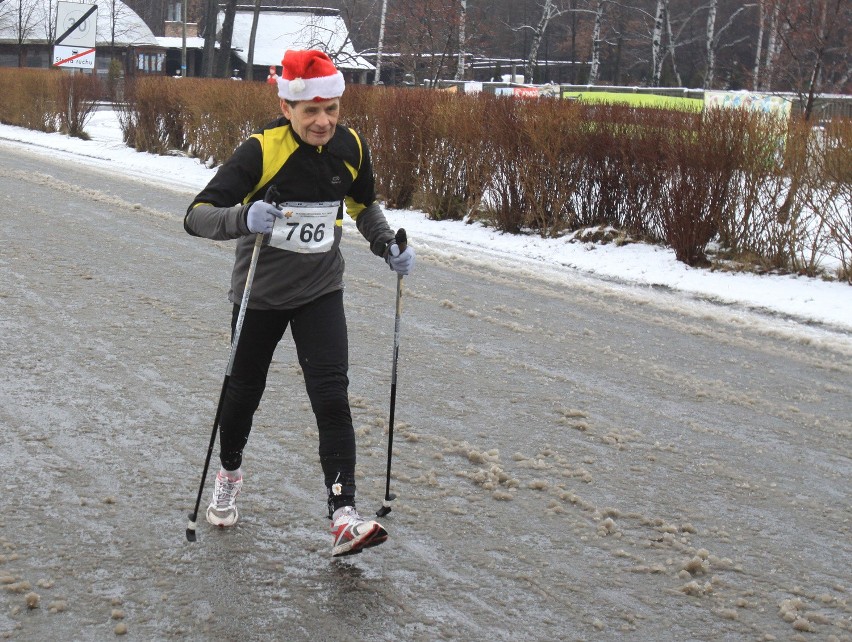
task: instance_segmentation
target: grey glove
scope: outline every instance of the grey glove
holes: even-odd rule
[[[246,215],[246,225],[251,233],[267,234],[272,232],[274,224],[276,218],[282,218],[282,214],[275,205],[261,201],[255,201],[249,208]]]
[[[414,250],[411,246],[406,244],[401,252],[400,247],[395,241],[389,245],[386,259],[391,269],[401,275],[407,275],[412,271],[415,261],[415,254]]]

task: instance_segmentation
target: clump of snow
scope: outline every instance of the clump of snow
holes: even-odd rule
[[[25,599],[26,605],[28,609],[35,609],[39,607],[40,598],[39,594],[34,592],[30,592],[25,595]]]
[[[709,581],[703,584],[693,580],[679,587],[679,590],[684,593],[691,596],[702,596],[710,594],[714,591],[712,585]]]
[[[64,600],[53,600],[48,605],[48,611],[54,614],[63,612],[67,610],[67,602]]]
[[[791,623],[799,618],[799,611],[803,606],[802,600],[798,598],[793,598],[789,599],[786,599],[781,602],[779,606],[779,614],[784,621]]]
[[[702,575],[707,573],[709,569],[709,564],[701,556],[696,555],[685,563],[681,568],[693,576],[701,574]]]
[[[610,517],[608,517],[602,521],[599,527],[598,532],[602,535],[607,536],[615,533],[616,529],[616,522]]]

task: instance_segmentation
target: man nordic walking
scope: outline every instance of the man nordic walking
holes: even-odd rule
[[[375,255],[381,257],[400,275],[408,274],[414,265],[414,249],[398,246],[376,199],[368,146],[354,130],[337,125],[345,80],[327,55],[317,50],[287,51],[282,61],[283,69],[277,83],[283,117],[265,126],[241,144],[189,206],[183,225],[189,234],[217,240],[238,239],[229,297],[233,307],[232,332],[235,326],[257,233],[267,235],[258,258],[254,280],[220,416],[220,466],[206,518],[213,526],[233,526],[239,517],[235,501],[243,483],[242,456],[264,389],[273,352],[289,325],[319,431],[319,456],[324,477],[333,542],[332,556],[349,555],[387,540],[387,532],[377,521],[360,518],[355,508],[356,445],[348,398],[348,341],[343,302],[344,261],[339,250],[344,206]],[[262,200],[270,185],[278,190],[279,207]]]

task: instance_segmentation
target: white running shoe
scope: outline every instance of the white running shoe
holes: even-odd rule
[[[242,473],[238,471],[238,477],[234,479],[229,476],[221,469],[216,478],[212,500],[206,511],[206,518],[209,523],[216,526],[227,527],[234,525],[238,518],[238,512],[236,506],[236,498],[240,491],[243,480]]]
[[[331,530],[333,537],[332,557],[336,557],[359,553],[364,549],[380,544],[388,539],[388,534],[380,524],[373,520],[366,520],[359,515],[353,506],[344,506],[335,511],[332,520]]]

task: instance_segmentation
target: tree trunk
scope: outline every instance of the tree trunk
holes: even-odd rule
[[[756,46],[755,63],[754,63],[752,87],[753,91],[757,91],[760,85],[761,58],[762,52],[762,44],[764,36],[765,20],[765,0],[761,0],[759,3],[759,28]]]
[[[554,13],[553,0],[545,0],[543,11],[535,32],[530,48],[529,56],[525,65],[526,82],[532,82],[534,70],[537,65],[537,58],[540,45],[549,22]]]
[[[218,73],[219,77],[226,78],[230,76],[233,28],[237,4],[237,0],[227,0],[225,8],[219,52],[220,56],[218,62]]]
[[[604,0],[597,0],[596,10],[592,36],[592,49],[590,70],[588,84],[595,85],[598,81],[600,65],[600,49],[602,22],[604,6]]]
[[[621,68],[623,45],[624,38],[623,35],[623,31],[620,30],[616,42],[616,50],[613,68],[612,83],[615,85],[621,85]]]
[[[662,43],[663,35],[665,7],[668,0],[657,0],[652,39],[652,62],[651,85],[653,87],[659,86],[662,67],[663,49]]]
[[[387,0],[382,0],[380,19],[378,43],[377,44],[376,67],[374,81],[373,85],[377,85],[380,83],[381,63],[383,49],[385,28],[386,20]]]
[[[460,0],[459,31],[459,55],[458,66],[456,71],[455,80],[460,81],[464,79],[465,67],[466,24],[467,0]]]
[[[706,50],[707,66],[704,81],[704,89],[710,89],[713,85],[715,70],[715,25],[718,0],[711,0],[708,12],[706,35]]]
[[[671,58],[672,69],[677,82],[677,86],[683,86],[682,80],[676,66],[675,45],[675,41],[673,37],[670,19],[670,13],[668,10],[668,2],[666,2],[665,18],[667,37],[667,50]]]
[[[803,115],[805,120],[810,120],[813,111],[816,94],[818,94],[821,83],[821,72],[825,54],[826,44],[826,33],[827,11],[828,0],[823,0],[821,8],[822,10],[818,29],[817,38],[816,56],[808,87],[808,94]]]
[[[217,25],[218,7],[218,0],[206,0],[204,32],[203,69],[202,76],[209,78],[213,76],[215,67],[215,49]]]
[[[570,50],[571,72],[571,84],[576,84],[577,80],[576,62],[577,56],[576,40],[578,24],[578,19],[576,9],[576,0],[571,0],[570,4],[571,14],[571,29]]]
[[[766,60],[764,78],[762,85],[762,89],[770,92],[772,84],[774,72],[774,64],[777,53],[780,47],[778,39],[780,4],[776,3],[774,7],[770,21],[770,28],[766,50]]]
[[[246,80],[249,81],[253,80],[254,53],[255,47],[257,27],[258,26],[261,2],[261,0],[255,0],[254,5],[252,25],[250,33],[249,48],[247,59]]]

